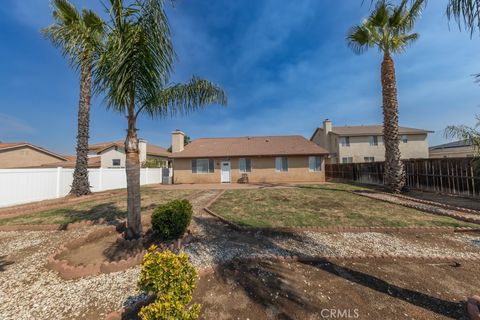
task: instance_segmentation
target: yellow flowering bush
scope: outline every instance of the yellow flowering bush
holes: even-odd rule
[[[139,314],[142,320],[156,320],[185,319],[183,320],[197,319],[201,306],[197,303],[190,308],[186,308],[187,304],[191,302],[198,274],[193,266],[188,260],[188,256],[184,253],[176,254],[168,250],[163,252],[158,252],[156,246],[152,246],[143,258],[142,265],[138,287],[145,292],[154,293],[157,297],[155,301],[151,304],[142,308]]]

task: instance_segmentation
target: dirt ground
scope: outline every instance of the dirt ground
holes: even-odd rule
[[[471,198],[458,196],[453,196],[442,194],[430,192],[426,192],[417,190],[411,190],[404,195],[423,200],[433,201],[449,205],[480,211],[480,199]]]
[[[264,262],[260,263],[246,262],[236,265],[231,264],[221,267],[215,275],[210,275],[200,280],[194,296],[194,301],[202,304],[201,319],[215,319],[219,320],[238,319],[318,319],[338,318],[378,319],[466,319],[465,300],[473,294],[478,294],[478,285],[480,278],[477,265],[472,263],[450,264],[428,264],[420,262],[381,262],[376,260],[365,262],[327,262],[313,264]]]

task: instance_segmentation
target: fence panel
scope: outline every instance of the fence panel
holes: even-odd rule
[[[52,199],[66,196],[69,192],[73,179],[73,169],[55,168],[36,168],[34,169],[0,169],[0,207],[26,203],[31,202]],[[92,192],[96,192],[114,189],[126,188],[126,176],[125,169],[89,169],[89,180]],[[158,168],[141,168],[141,185],[161,183],[162,179],[162,169]]]
[[[466,158],[450,158],[446,159],[415,159],[403,161],[405,168],[407,186],[417,189],[429,191],[476,197],[480,196],[480,176],[475,171],[472,163],[472,159]],[[372,184],[381,185],[385,183],[383,179],[384,165],[383,161],[374,163],[336,164],[326,164],[326,173],[327,179],[340,179]]]

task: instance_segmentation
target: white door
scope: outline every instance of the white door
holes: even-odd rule
[[[231,168],[230,161],[222,161],[221,164],[221,183],[230,183],[231,177]]]

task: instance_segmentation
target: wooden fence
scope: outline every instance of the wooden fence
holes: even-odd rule
[[[450,158],[446,159],[429,159],[405,160],[404,163],[407,180],[407,186],[417,189],[445,193],[460,195],[480,197],[480,175],[475,172],[472,159],[464,158]],[[384,185],[384,176],[383,178],[384,167],[383,162],[376,162],[374,163],[334,164],[328,164],[325,166],[327,179],[339,179],[371,184]]]

